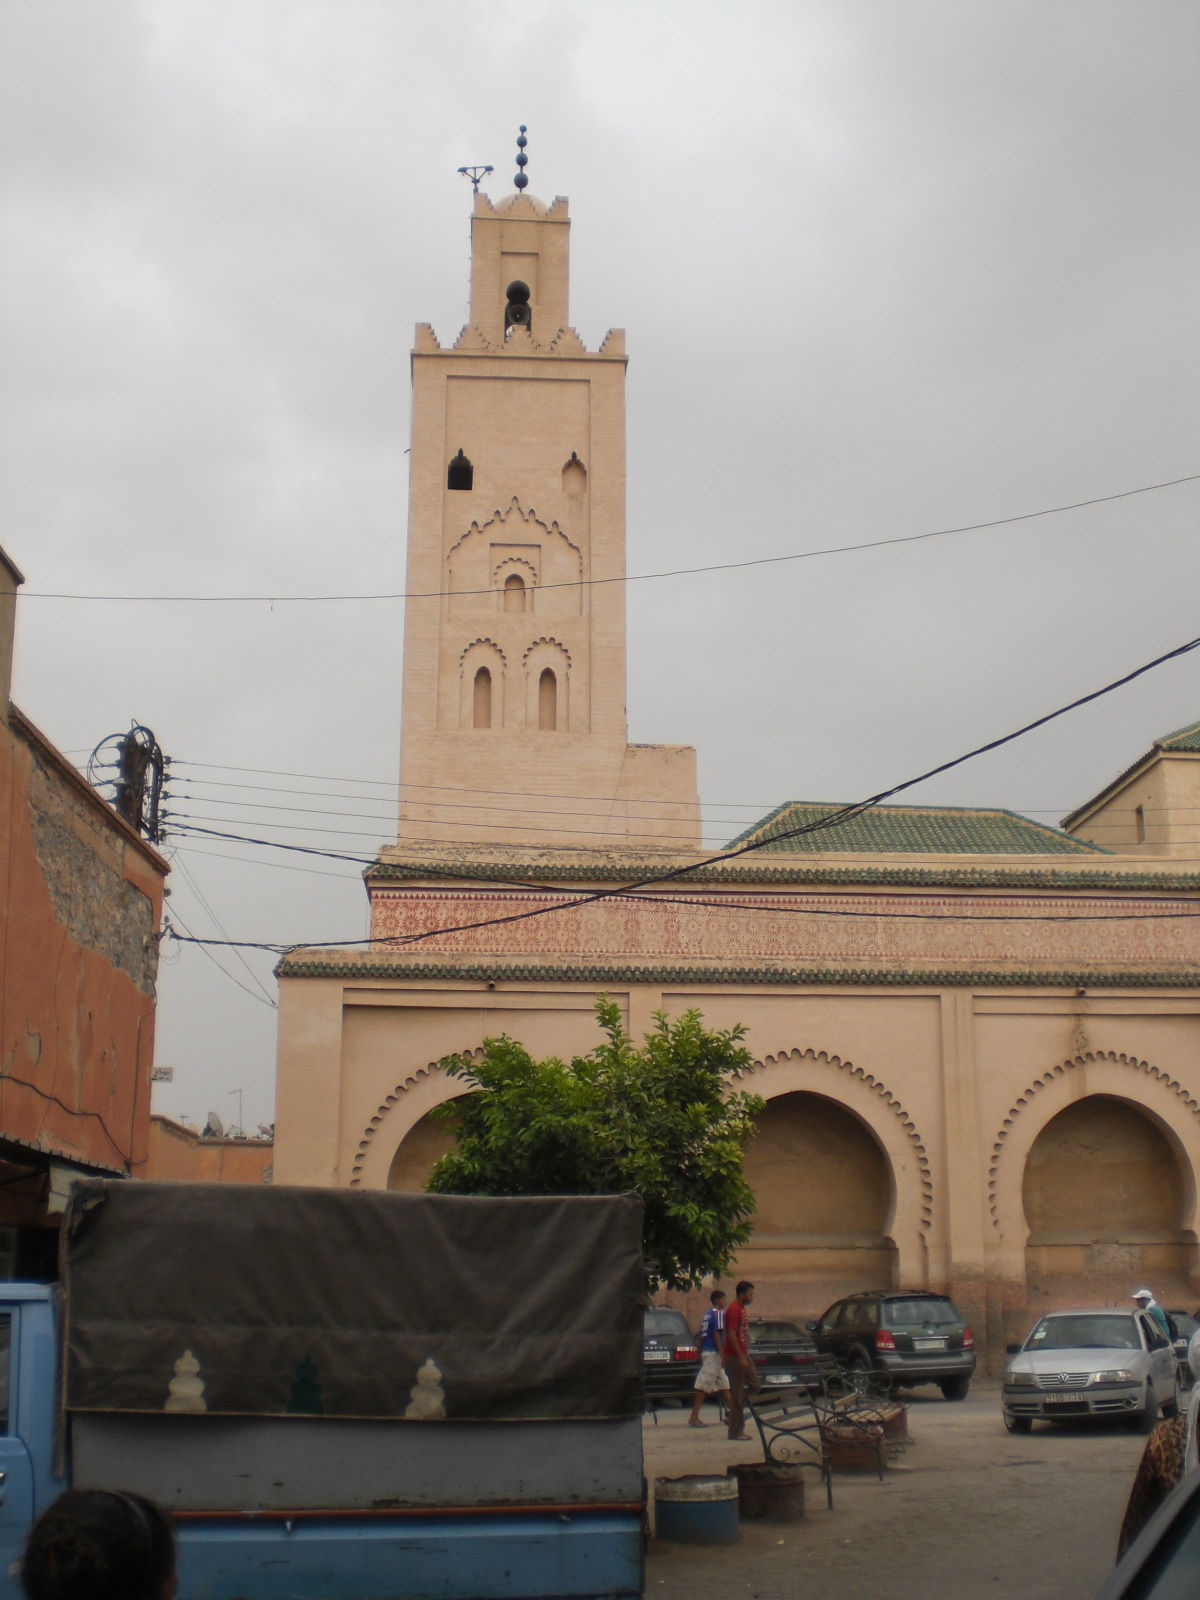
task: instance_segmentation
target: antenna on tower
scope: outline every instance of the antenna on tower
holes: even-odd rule
[[[492,173],[495,169],[490,165],[475,165],[473,166],[463,166],[457,169],[458,173],[469,178],[472,183],[474,193],[478,193],[480,183],[484,177]]]

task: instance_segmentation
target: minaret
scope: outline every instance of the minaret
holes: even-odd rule
[[[569,205],[561,196],[549,206],[525,192],[525,130],[521,131],[517,191],[495,204],[477,190],[472,221],[470,320],[452,347],[442,346],[429,325],[418,325],[414,347],[399,843],[583,846],[690,850],[700,841],[694,751],[688,747],[627,745],[625,687],[625,353],[623,332],[611,330],[596,351],[588,351],[568,322]]]

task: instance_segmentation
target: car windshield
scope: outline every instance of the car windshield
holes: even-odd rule
[[[1122,1314],[1045,1316],[1034,1328],[1025,1345],[1026,1350],[1058,1350],[1083,1348],[1140,1349],[1140,1343],[1132,1317]]]
[[[797,1341],[804,1339],[800,1329],[793,1323],[781,1321],[770,1321],[750,1325],[750,1343]]]
[[[680,1313],[670,1310],[651,1308],[644,1312],[644,1335],[660,1335],[677,1336],[686,1329],[686,1323],[681,1330],[682,1317]]]
[[[890,1328],[904,1326],[934,1324],[943,1325],[961,1322],[962,1318],[951,1302],[941,1297],[919,1297],[908,1299],[897,1299],[884,1302],[884,1324]]]

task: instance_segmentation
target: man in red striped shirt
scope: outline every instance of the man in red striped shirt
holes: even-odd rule
[[[727,1307],[725,1322],[724,1363],[730,1382],[728,1436],[730,1440],[745,1440],[749,1437],[744,1430],[744,1403],[747,1389],[758,1389],[757,1371],[749,1355],[749,1321],[747,1309],[754,1297],[754,1285],[744,1279],[736,1285],[734,1302]]]

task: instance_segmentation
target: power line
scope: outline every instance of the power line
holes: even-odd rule
[[[536,585],[538,590],[596,587],[751,568],[912,543],[992,529],[1154,492],[1200,480],[1200,473],[1079,501],[970,524],[819,549],[640,574],[584,579]],[[333,603],[438,599],[450,596],[493,595],[498,591],[491,588],[354,594],[280,595],[109,595],[30,591],[22,593],[22,600],[36,598],[92,602],[236,604]]]
[[[641,890],[677,880],[695,872],[729,861],[789,839],[836,827],[893,796],[1015,740],[1130,683],[1146,673],[1200,647],[1200,636],[1126,673],[1118,679],[1020,727],[854,805],[843,806],[824,817],[717,854],[640,879],[619,888],[588,891],[561,903],[402,936],[380,939],[330,941],[330,946],[377,945],[407,946],[436,937],[516,923],[566,909],[576,909],[604,899],[628,897]],[[283,952],[320,946],[310,943],[291,945],[261,943],[253,946]],[[469,874],[457,873],[458,881],[471,881]],[[547,892],[543,884],[538,891]]]

